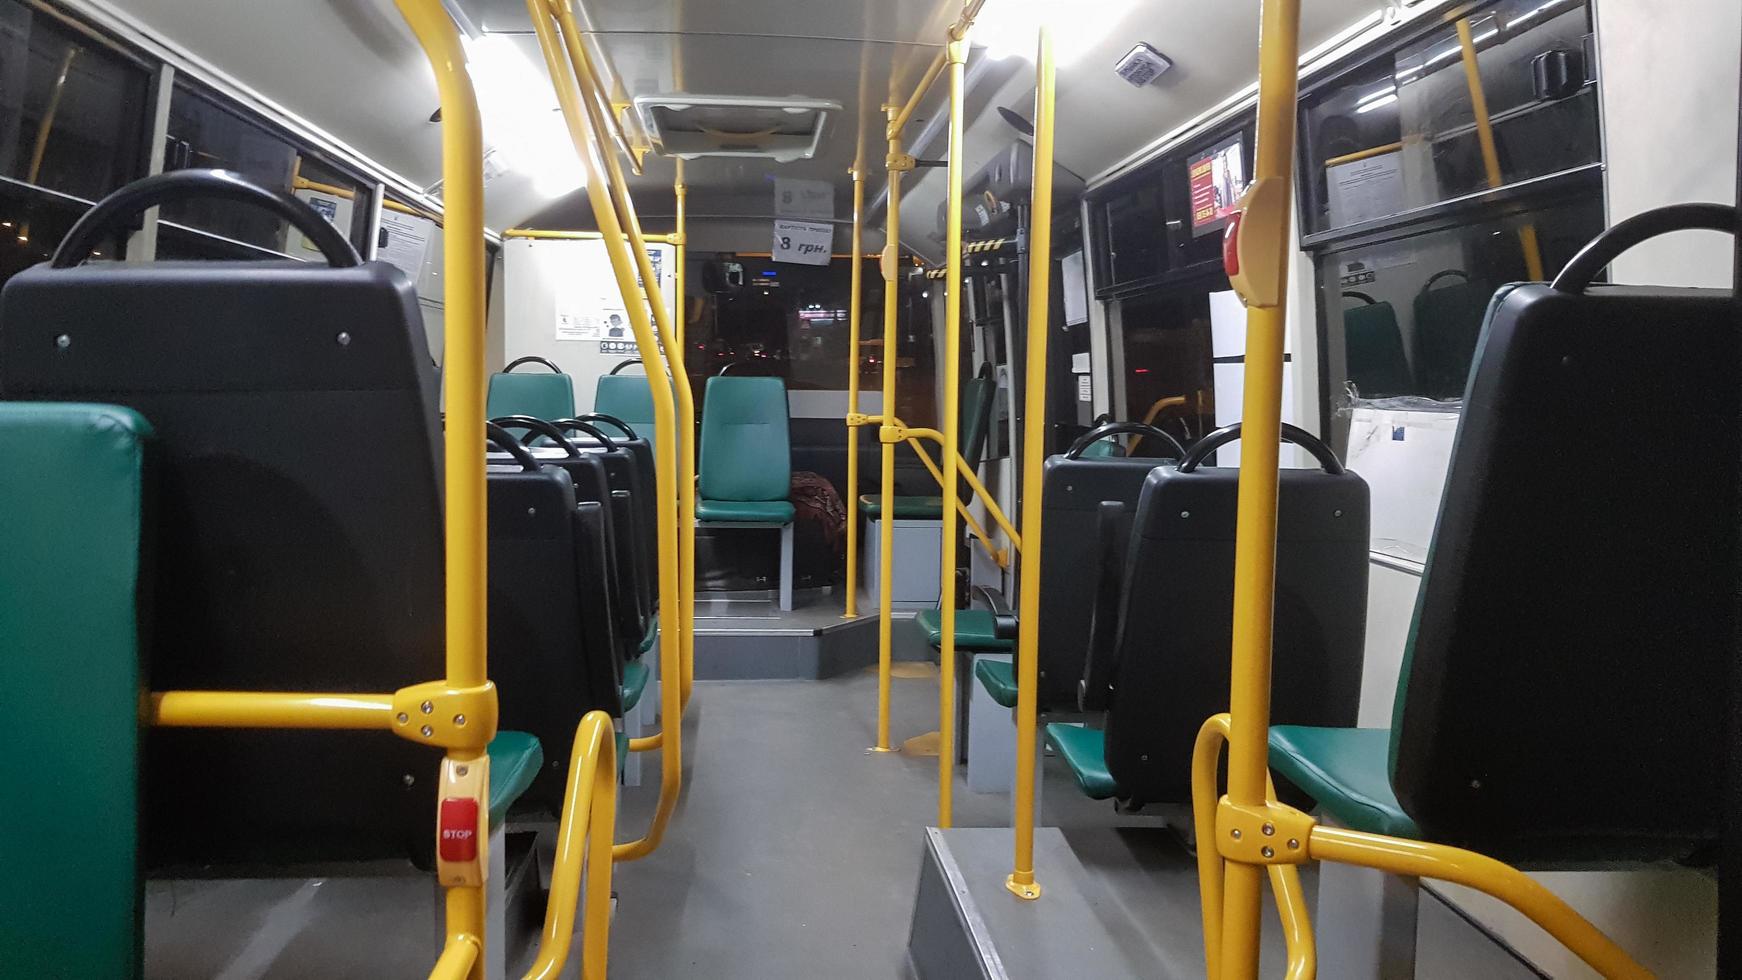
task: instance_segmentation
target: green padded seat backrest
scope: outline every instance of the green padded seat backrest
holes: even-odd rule
[[[1448,270],[1433,277],[1414,300],[1415,342],[1421,393],[1438,399],[1455,399],[1463,394],[1488,305],[1495,290],[1485,282],[1466,279],[1460,271]]]
[[[647,440],[650,446],[655,445],[655,432],[654,415],[650,385],[645,375],[604,375],[597,378],[593,412],[614,417],[626,423],[642,438]]]
[[[729,501],[777,501],[789,499],[791,476],[790,443],[787,393],[780,378],[723,376],[708,379],[701,429],[699,456],[699,493],[703,499]]]
[[[486,414],[489,419],[512,415],[526,415],[549,421],[566,419],[575,415],[574,389],[571,377],[565,374],[521,372],[492,374],[489,384]]]
[[[1346,309],[1343,314],[1346,342],[1346,358],[1347,376],[1364,399],[1414,393],[1415,385],[1403,347],[1395,309],[1390,302],[1375,302]]]
[[[9,745],[0,758],[0,784],[7,786],[7,805],[0,809],[0,832],[16,844],[0,893],[0,977],[136,977],[141,972],[140,794],[143,616],[141,578],[148,424],[130,409],[99,405],[55,403],[0,403],[0,640],[0,687]]]
[[[983,458],[988,439],[991,412],[996,388],[995,382],[988,378],[976,378],[963,384],[960,393],[960,410],[959,427],[960,452],[970,468],[976,470]]]

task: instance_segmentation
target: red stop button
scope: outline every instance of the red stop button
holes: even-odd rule
[[[438,823],[438,856],[441,861],[455,863],[476,861],[478,852],[479,803],[474,798],[444,798],[440,803]]]
[[[1244,211],[1236,210],[1229,218],[1224,235],[1222,252],[1225,274],[1231,278],[1238,276],[1240,272],[1239,247],[1239,238]]]

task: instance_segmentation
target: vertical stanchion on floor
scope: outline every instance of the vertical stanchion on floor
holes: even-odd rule
[[[480,116],[458,31],[438,0],[396,0],[400,13],[415,34],[436,76],[443,116],[442,159],[445,235],[443,253],[447,317],[444,328],[447,423],[444,435],[446,683],[459,689],[487,684],[486,547],[485,475],[477,447],[485,422],[484,341],[485,336],[482,141]],[[450,945],[474,940],[479,951],[466,974],[473,980],[482,980],[486,937],[484,887],[452,886],[446,890],[446,928]],[[483,752],[451,750],[447,756],[456,763],[477,761]]]
[[[684,159],[676,158],[674,188],[676,201],[674,234],[668,238],[675,248],[674,316],[671,322],[672,341],[667,351],[674,387],[678,394],[678,408],[680,487],[680,544],[679,565],[681,577],[680,598],[681,705],[687,709],[694,678],[694,619],[696,584],[695,546],[696,530],[694,518],[696,455],[693,394],[686,368],[686,334],[687,188]]]
[[[940,449],[947,459],[960,452],[960,405],[959,396],[962,287],[962,207],[965,61],[969,50],[966,25],[953,30],[947,52],[949,87],[949,107],[946,215],[946,312],[941,384],[944,446]],[[957,467],[946,462],[943,466],[942,491],[940,629],[940,716],[938,827],[949,828],[952,824],[955,721],[956,589],[958,472]]]
[[[1288,241],[1298,69],[1299,0],[1261,0],[1260,70],[1254,176],[1226,233],[1236,247],[1228,271],[1248,310],[1233,606],[1227,798],[1233,805],[1259,807],[1267,805],[1267,765],[1275,575],[1275,549]],[[1228,861],[1224,870],[1222,966],[1223,977],[1257,977],[1262,890],[1267,871],[1259,865]]]
[[[886,170],[887,174],[886,241],[879,264],[884,283],[882,346],[880,353],[883,422],[879,430],[880,449],[879,574],[879,640],[877,737],[873,752],[890,752],[890,705],[892,666],[893,510],[896,428],[889,423],[895,416],[898,337],[901,179],[904,172],[911,169],[913,161],[902,152],[899,105],[885,105],[888,117]]]
[[[1027,307],[1027,385],[1024,416],[1021,531],[1024,540],[1019,552],[1019,633],[1017,657],[1016,760],[1013,870],[1005,886],[1018,897],[1029,900],[1040,898],[1041,888],[1034,876],[1034,861],[1039,613],[1041,572],[1043,466],[1047,452],[1046,404],[1049,336],[1055,88],[1056,75],[1050,27],[1040,27],[1037,53]]]
[[[863,178],[863,159],[856,159],[851,175],[853,184],[851,247],[852,262],[849,307],[849,367],[846,436],[847,443],[846,508],[847,514],[844,619],[857,618],[858,556],[858,536],[859,426],[855,417],[859,415],[861,314],[863,281],[862,242]]]

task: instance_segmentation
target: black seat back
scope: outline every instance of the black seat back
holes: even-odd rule
[[[557,422],[558,427],[572,433],[571,440],[578,446],[594,445],[603,449],[609,485],[612,491],[627,491],[636,505],[636,536],[640,553],[638,575],[644,601],[644,619],[651,616],[658,603],[658,526],[659,508],[654,457],[651,443],[647,437],[616,417],[599,413],[593,413]]]
[[[290,261],[140,265],[103,262],[61,269],[41,264],[14,277],[0,294],[0,396],[17,399],[114,403],[140,411],[155,429],[161,450],[154,603],[157,611],[148,680],[152,689],[383,692],[444,676],[443,540],[437,390],[415,293],[402,272],[382,262],[339,268]],[[436,754],[378,732],[155,730],[148,739],[146,859],[152,864],[428,856]],[[300,202],[274,205],[321,236],[332,230]]]
[[[1228,708],[1238,468],[1198,466],[1212,451],[1239,436],[1237,424],[1211,433],[1195,444],[1178,467],[1157,467],[1147,478],[1137,505],[1130,539],[1106,728],[1107,765],[1125,797],[1139,803],[1189,802],[1192,747],[1205,718]],[[1346,471],[1317,439],[1288,425],[1288,439],[1318,455],[1323,469],[1283,469],[1279,478],[1272,714],[1274,723],[1349,727],[1356,722],[1363,657],[1369,552],[1369,491],[1361,477]]]
[[[1154,458],[1084,457],[1083,452],[1096,443],[1125,432],[1141,432],[1160,442],[1172,443],[1178,456],[1184,453],[1166,432],[1140,423],[1113,423],[1094,428],[1076,441],[1065,454],[1048,458],[1043,467],[1041,603],[1039,634],[1039,709],[1075,709],[1078,696],[1078,681],[1083,677],[1096,598],[1103,585],[1095,571],[1100,560],[1099,513],[1102,502],[1117,501],[1133,511],[1148,473],[1164,461]]]
[[[562,467],[542,464],[504,432],[497,444],[514,450],[515,463],[488,467],[489,574],[489,636],[492,678],[498,687],[500,725],[535,735],[545,747],[547,765],[525,798],[559,806],[575,724],[587,711],[597,709],[620,716],[618,656],[611,619],[601,503],[577,501],[574,482]]]
[[[1670,227],[1735,227],[1732,209],[1709,205],[1662,209],[1618,225],[1573,261],[1555,285],[1510,285],[1494,296],[1472,371],[1411,636],[1393,722],[1392,781],[1401,804],[1428,835],[1519,861],[1681,857],[1717,835],[1721,782],[1714,767],[1723,742],[1727,663],[1736,653],[1737,449],[1742,408],[1737,309],[1728,291],[1638,287],[1583,287],[1592,273],[1628,244]],[[1618,459],[1617,445],[1649,450]]]

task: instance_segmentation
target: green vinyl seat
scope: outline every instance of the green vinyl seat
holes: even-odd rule
[[[498,731],[486,749],[490,764],[490,782],[488,800],[489,824],[491,828],[501,826],[514,802],[531,786],[543,765],[544,759],[542,748],[537,738],[527,733],[515,731]]]
[[[646,375],[612,375],[601,375],[596,381],[593,411],[623,421],[651,446],[655,445],[656,430],[651,389]]]
[[[1107,765],[1105,736],[1103,731],[1072,724],[1050,723],[1045,726],[1045,740],[1066,764],[1082,792],[1091,799],[1103,800],[1115,797],[1120,790]]]
[[[642,660],[637,659],[626,663],[622,669],[621,701],[623,711],[626,715],[638,705],[646,689],[650,674],[650,670]]]
[[[696,515],[698,523],[728,526],[774,528],[780,532],[779,607],[783,612],[792,609],[794,528],[795,510],[791,501],[791,458],[788,396],[783,379],[770,377],[716,376],[708,380],[700,429]]]
[[[1357,830],[1412,839],[1420,838],[1420,831],[1398,802],[1387,773],[1390,733],[1387,729],[1350,728],[1344,729],[1286,725],[1270,728],[1271,767],[1314,800],[1341,825]]]
[[[658,614],[654,613],[648,620],[647,626],[639,645],[638,656],[645,656],[657,643],[659,636],[659,621]]]
[[[1002,653],[1011,651],[1015,645],[1013,640],[1001,638],[996,635],[996,619],[993,611],[980,609],[957,610],[955,617],[956,648],[961,651]],[[914,622],[925,634],[930,645],[935,648],[940,647],[942,642],[941,609],[927,609],[915,614]]]
[[[760,501],[698,500],[696,504],[696,516],[698,521],[762,524],[777,526],[786,524],[793,520],[795,513],[794,505],[788,500]]]
[[[984,658],[978,658],[975,662],[975,676],[994,702],[1005,708],[1015,708],[1018,695],[1018,687],[1014,662]]]
[[[0,781],[13,790],[0,817],[0,830],[20,844],[0,888],[0,975],[11,977],[138,977],[141,973],[140,756],[144,746],[139,720],[145,602],[140,588],[150,425],[132,410],[100,404],[0,403],[0,574],[0,686],[6,693],[9,750],[0,757]]]
[[[1365,304],[1348,308],[1343,312],[1347,376],[1362,397],[1371,398],[1414,393],[1416,385],[1404,350],[1395,308],[1390,302],[1376,301],[1360,293],[1345,293],[1344,297],[1365,300]]]
[[[553,363],[540,357],[522,357],[508,364],[503,371],[492,375],[488,387],[486,417],[491,418],[519,415],[550,421],[571,418],[575,413],[573,380]],[[528,364],[541,364],[550,368],[552,373],[532,372],[515,372],[516,368]]]

